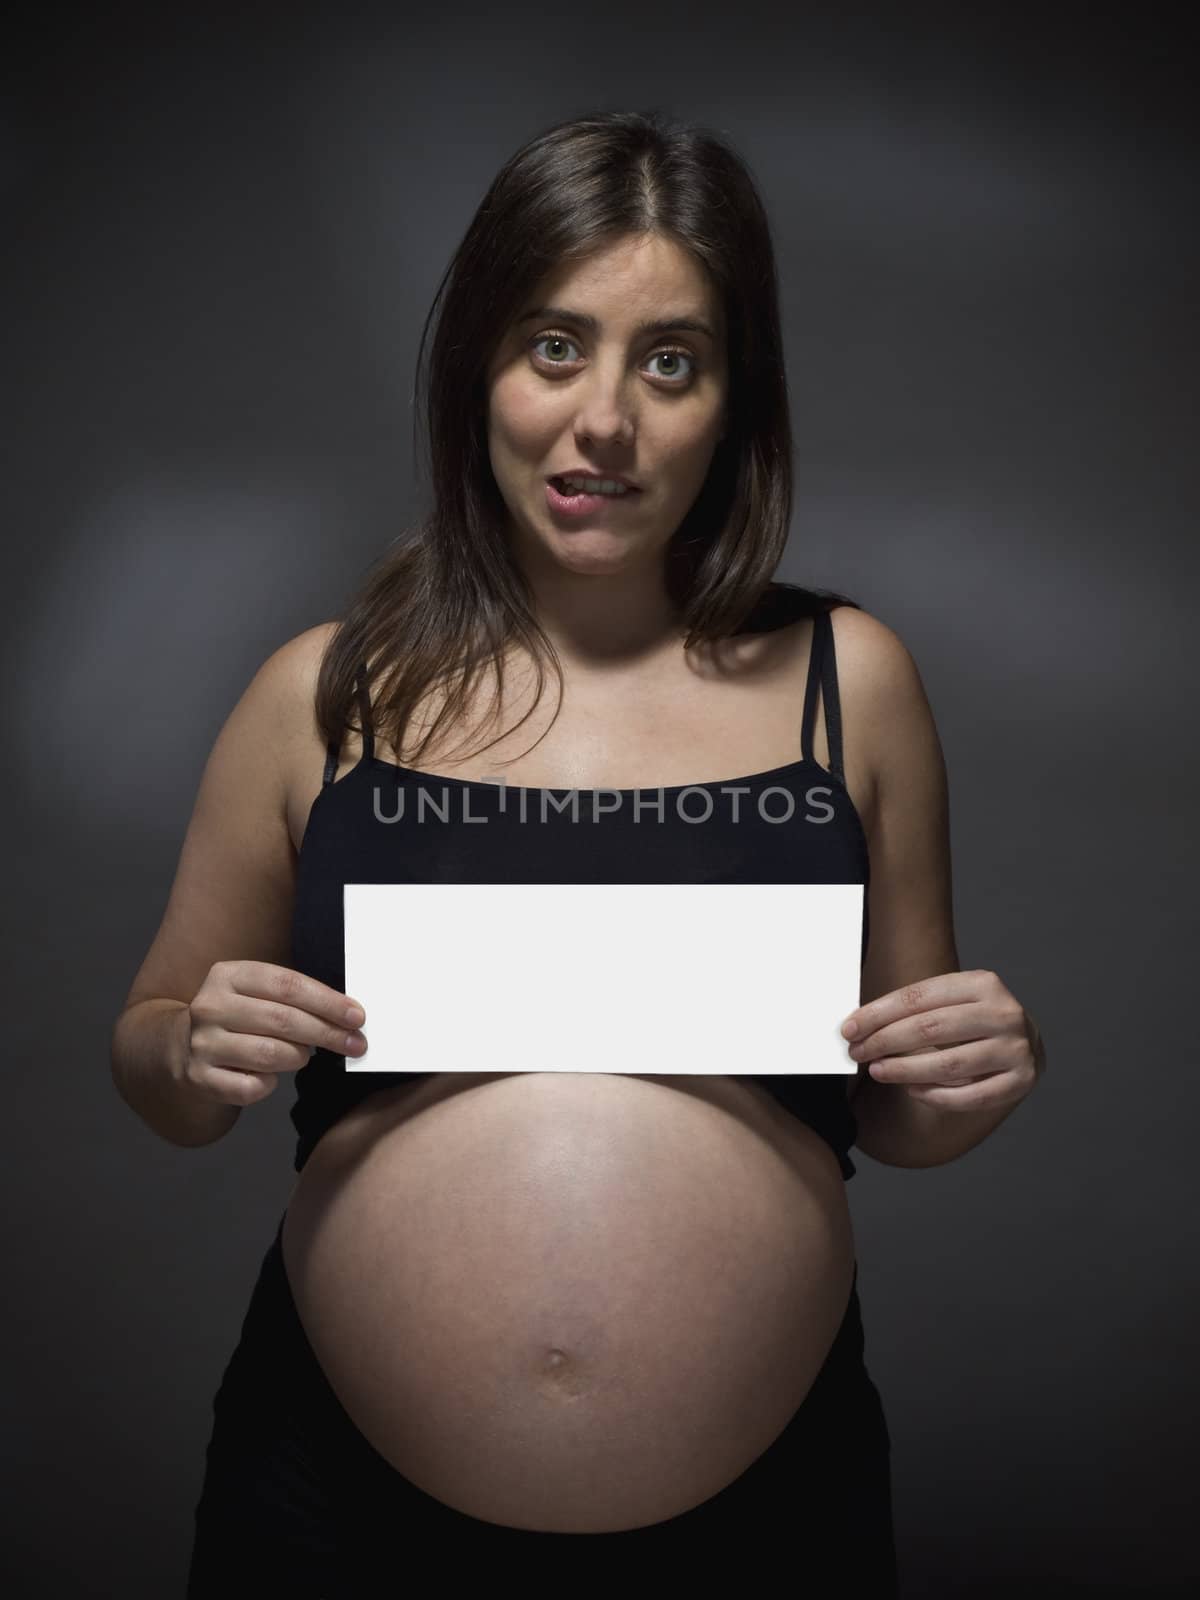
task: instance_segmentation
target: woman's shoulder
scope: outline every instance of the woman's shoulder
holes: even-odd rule
[[[340,624],[333,621],[320,623],[293,636],[278,647],[264,664],[264,670],[269,668],[278,685],[279,715],[286,717],[311,706],[313,694],[323,658]]]
[[[271,679],[271,713],[275,736],[283,741],[290,750],[302,752],[302,760],[309,756],[316,733],[314,718],[315,692],[322,662],[330,643],[340,624],[336,621],[317,624],[289,638],[272,653],[260,671]]]
[[[327,750],[315,715],[316,693],[323,658],[341,623],[335,621],[318,624],[286,640],[270,658],[276,684],[272,698],[273,729],[272,738],[279,752],[284,779],[288,825],[294,849],[299,850],[310,808],[319,792]],[[343,742],[356,757],[357,751],[348,734]]]
[[[906,645],[892,627],[857,603],[838,600],[829,607],[830,624],[838,676],[852,675],[862,687],[878,690],[903,679],[910,679],[917,668]]]
[[[836,660],[840,671],[844,657],[848,666],[870,667],[874,674],[888,674],[910,656],[904,643],[891,627],[851,597],[829,589],[812,589],[786,582],[778,581],[771,584],[751,611],[745,626],[747,632],[769,632],[812,619],[824,613],[829,615]]]
[[[751,609],[742,626],[744,632],[751,633],[772,631],[809,619],[834,608],[857,609],[858,603],[849,597],[829,590],[812,589],[788,582],[777,580],[770,583]]]

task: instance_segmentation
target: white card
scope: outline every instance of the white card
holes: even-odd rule
[[[367,1051],[345,1061],[349,1072],[503,1072],[845,1074],[857,1071],[839,1026],[859,1006],[863,895],[861,884],[348,884],[344,886],[345,992],[365,1007]]]

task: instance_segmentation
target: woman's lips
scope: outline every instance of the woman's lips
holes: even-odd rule
[[[573,518],[586,517],[613,507],[625,506],[640,494],[640,490],[630,489],[624,495],[598,493],[594,494],[583,493],[566,496],[561,493],[551,481],[547,481],[546,488],[547,503],[551,511],[563,516]]]

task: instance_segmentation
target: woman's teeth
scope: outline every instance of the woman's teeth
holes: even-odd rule
[[[563,487],[564,492],[573,493],[582,492],[621,495],[629,492],[628,486],[622,484],[615,480],[585,480],[568,478],[552,480]]]

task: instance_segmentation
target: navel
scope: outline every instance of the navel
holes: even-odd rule
[[[544,1393],[558,1397],[578,1397],[586,1392],[587,1379],[580,1363],[560,1347],[547,1347],[540,1355],[537,1367],[539,1386]]]

